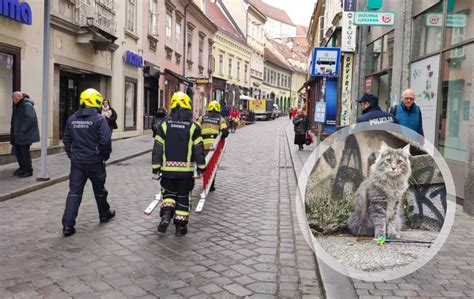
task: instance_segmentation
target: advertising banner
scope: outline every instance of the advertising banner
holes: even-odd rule
[[[326,111],[324,129],[324,133],[332,133],[336,131],[337,106],[337,78],[327,78],[326,83],[325,99],[326,105]]]
[[[415,92],[416,96],[415,103],[420,107],[422,114],[422,118],[425,137],[433,143],[434,143],[436,132],[438,131],[436,127],[436,122],[438,94],[439,63],[440,55],[436,55],[411,64],[410,81],[410,86]]]
[[[315,102],[314,122],[319,123],[324,123],[325,119],[326,109],[326,103],[324,102]]]
[[[337,77],[339,72],[340,56],[341,48],[329,48],[323,47],[325,48],[314,48],[313,57],[312,63],[311,76],[336,77]]]
[[[350,124],[351,111],[352,83],[353,53],[346,53],[343,57],[343,65],[341,74],[342,76],[341,104],[340,126],[345,126]]]
[[[256,110],[265,110],[266,108],[266,101],[262,99],[256,100],[258,99],[254,99],[249,101],[249,110],[255,111]]]
[[[342,21],[342,35],[341,48],[342,52],[355,52],[356,46],[356,27],[353,22],[354,22],[354,12],[343,12]]]

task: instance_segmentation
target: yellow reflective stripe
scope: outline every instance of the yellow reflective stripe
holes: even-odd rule
[[[166,165],[166,145],[164,141],[164,139],[162,144],[163,146],[163,150],[162,161],[163,165]],[[164,137],[166,138],[167,126],[167,124],[165,120],[162,124],[162,128],[164,133]]]
[[[227,123],[225,119],[223,118],[221,118],[221,121],[220,130],[226,129],[227,127]]]
[[[213,138],[206,138],[208,139],[203,139],[203,144],[206,145],[211,145],[213,144],[215,139]]]
[[[155,136],[155,141],[159,142],[160,144],[164,144],[164,139],[162,138],[158,135]]]
[[[210,128],[205,128],[201,130],[201,134],[204,135],[217,134],[219,133],[218,129]]]
[[[162,128],[165,136],[166,136],[167,128],[167,124],[165,120],[162,124]]]
[[[170,198],[164,198],[162,202],[162,205],[168,204],[175,205],[175,200]]]
[[[205,169],[206,167],[206,165],[204,164],[200,165],[197,165],[197,168],[201,169]]]
[[[193,172],[193,167],[185,167],[167,166],[162,166],[161,170],[164,172],[168,171],[175,172]]]
[[[175,213],[177,216],[189,216],[189,211],[186,211],[176,210]]]
[[[201,142],[203,142],[203,138],[200,136],[195,140],[194,140],[193,144],[196,145],[200,143]]]
[[[192,153],[193,145],[193,138],[194,132],[196,128],[196,125],[193,121],[193,124],[191,126],[190,133],[190,137],[188,143],[188,150],[186,160],[186,162],[191,162]]]
[[[152,164],[152,169],[158,169],[162,166],[160,164]]]

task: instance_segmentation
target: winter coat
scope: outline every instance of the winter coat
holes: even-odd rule
[[[307,118],[306,116],[296,116],[292,121],[294,125],[294,128],[295,134],[305,134],[308,129],[308,125]]]
[[[105,118],[100,114],[96,108],[85,107],[80,109],[68,118],[65,129],[63,142],[68,156],[72,162],[86,164],[90,164],[101,163],[109,159],[111,150],[111,130]]]
[[[362,115],[359,116],[356,121],[358,123],[365,122],[369,122],[370,125],[375,125],[385,123],[397,123],[397,122],[394,117],[390,113],[382,111],[380,107],[376,106],[371,106],[362,111]]]
[[[414,102],[410,109],[406,107],[401,102],[398,106],[392,107],[390,112],[394,115],[398,123],[401,125],[409,128],[421,135],[424,136],[424,133],[422,123],[422,117],[421,110],[418,105],[417,106]]]
[[[111,112],[109,117],[106,116],[102,113],[103,116],[105,116],[110,129],[111,129],[111,132],[114,129],[118,129],[118,127],[116,122],[117,118],[117,114],[115,110],[111,107],[109,105],[109,111]]]
[[[28,96],[24,96],[24,98],[13,107],[13,111],[11,120],[10,141],[11,145],[31,145],[32,143],[40,141],[39,131],[36,113],[34,109],[34,103]]]

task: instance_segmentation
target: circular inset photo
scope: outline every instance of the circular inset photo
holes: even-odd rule
[[[306,163],[299,181],[304,213],[303,229],[308,230],[306,236],[318,256],[335,269],[354,278],[366,280],[381,280],[394,279],[409,274],[422,266],[434,256],[445,241],[453,223],[455,208],[455,191],[451,175],[445,161],[429,142],[420,137],[417,142],[407,138],[406,129],[394,124],[387,124],[378,127],[357,125],[338,132],[321,144]]]

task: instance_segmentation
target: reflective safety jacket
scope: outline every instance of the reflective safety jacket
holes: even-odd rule
[[[221,138],[225,138],[229,135],[228,131],[227,124],[225,120],[220,113],[216,112],[207,112],[204,116],[200,117],[198,121],[201,125],[201,131],[203,139],[204,147],[205,151],[209,150],[220,132],[222,132]]]
[[[203,147],[203,141],[199,124],[192,121],[192,111],[178,109],[172,111],[169,117],[164,120],[162,124],[158,128],[155,139],[152,157],[152,168],[160,170],[163,178],[180,179],[188,179],[193,177],[194,166],[196,162],[198,168],[205,169],[205,161]]]

